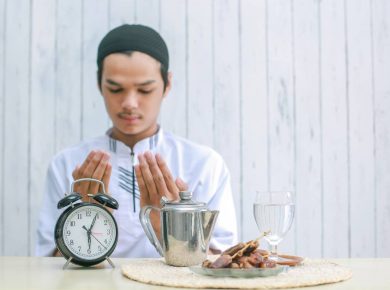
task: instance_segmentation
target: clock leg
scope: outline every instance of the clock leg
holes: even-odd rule
[[[63,268],[63,270],[65,270],[71,261],[72,259],[72,257],[70,257],[64,265]]]
[[[107,255],[106,259],[108,262],[112,267],[113,268],[115,268],[115,265],[114,264],[108,256]]]

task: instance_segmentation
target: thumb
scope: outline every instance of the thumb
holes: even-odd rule
[[[178,187],[179,191],[184,191],[188,190],[188,185],[179,177],[178,177],[175,182],[177,187]]]

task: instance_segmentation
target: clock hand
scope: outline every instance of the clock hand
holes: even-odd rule
[[[84,224],[82,228],[86,230],[87,231],[88,243],[88,244],[89,249],[88,247],[89,251],[91,247],[91,230],[88,230]]]
[[[89,229],[89,231],[90,233],[94,225],[98,214],[96,213],[95,217],[94,217],[91,225]]]
[[[100,245],[101,245],[106,249],[108,248],[102,244],[91,232],[90,234],[96,241],[100,243]]]
[[[91,250],[91,234],[88,234],[88,249]]]
[[[82,228],[86,230],[88,234],[89,233],[91,232],[86,228],[86,227],[84,224]]]

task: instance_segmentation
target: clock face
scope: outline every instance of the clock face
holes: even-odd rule
[[[85,206],[78,207],[73,211],[71,212],[64,222],[63,231],[63,240],[65,245],[72,254],[84,260],[94,260],[101,257],[105,257],[111,248],[115,246],[117,234],[117,231],[115,223],[111,214],[101,207],[93,205],[87,205]]]

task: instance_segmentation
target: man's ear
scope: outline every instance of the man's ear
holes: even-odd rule
[[[167,82],[164,93],[163,94],[163,98],[165,98],[170,91],[172,86],[172,72],[168,72],[167,78]]]

